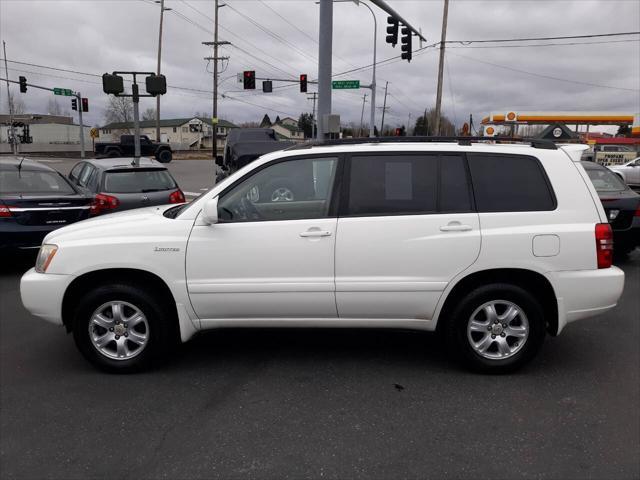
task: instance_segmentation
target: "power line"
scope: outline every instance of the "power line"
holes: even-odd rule
[[[607,85],[597,84],[575,80],[566,79],[538,73],[523,70],[477,59],[450,52],[450,54],[468,60],[493,66],[499,68],[525,74],[548,79],[570,83],[579,84],[595,87],[612,89],[635,92],[640,91],[640,89],[634,89]]]
[[[480,46],[461,45],[457,46],[448,46],[447,49],[484,49],[507,48],[525,48],[536,47],[559,46],[591,45],[600,44],[628,43],[633,42],[640,42],[640,39],[629,39],[625,40],[602,41],[588,42],[574,42],[554,43],[536,44],[514,45],[502,45]]]
[[[460,43],[464,44],[475,43],[502,43],[526,41],[536,41],[553,40],[572,39],[589,38],[608,37],[619,36],[640,35],[640,31],[636,31],[634,32],[619,32],[599,34],[590,34],[566,36],[544,37],[517,38],[509,39],[490,39],[468,40],[449,40],[444,43]]]

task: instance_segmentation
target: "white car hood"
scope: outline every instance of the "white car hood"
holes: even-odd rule
[[[89,238],[98,238],[109,235],[135,235],[144,232],[149,226],[163,220],[168,220],[161,214],[166,210],[176,205],[168,205],[135,209],[99,216],[78,222],[55,230],[48,234],[43,241],[43,244],[48,243],[56,244],[61,241],[88,239]]]

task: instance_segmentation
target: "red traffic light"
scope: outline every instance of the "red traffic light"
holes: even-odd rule
[[[82,111],[84,112],[88,112],[89,107],[88,104],[88,99],[86,98],[82,98]]]
[[[255,71],[244,71],[243,81],[243,85],[244,89],[255,89]]]
[[[300,92],[304,93],[307,92],[307,74],[301,74],[299,78],[300,82]]]

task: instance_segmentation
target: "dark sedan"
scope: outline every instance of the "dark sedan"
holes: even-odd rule
[[[581,162],[589,176],[601,200],[614,234],[614,251],[618,254],[625,255],[640,245],[640,196],[626,185],[620,178],[607,168],[596,163],[588,162]]]
[[[183,193],[170,173],[163,165],[156,161],[148,158],[141,158],[138,166],[133,166],[131,158],[107,158],[102,159],[82,161],[75,165],[69,175],[69,181],[88,194],[95,196],[91,214],[96,215],[137,208],[174,203],[182,203],[186,201]]]
[[[0,158],[0,248],[37,248],[48,233],[57,228],[88,218],[93,200],[71,184],[65,177],[55,170],[41,163],[19,157]]]

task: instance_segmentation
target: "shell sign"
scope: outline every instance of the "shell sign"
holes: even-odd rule
[[[515,112],[511,111],[512,112],[508,112],[505,116],[505,121],[513,122],[517,121],[517,115]]]
[[[486,128],[484,132],[486,136],[494,136],[496,133],[496,129],[492,126],[490,126]]]

